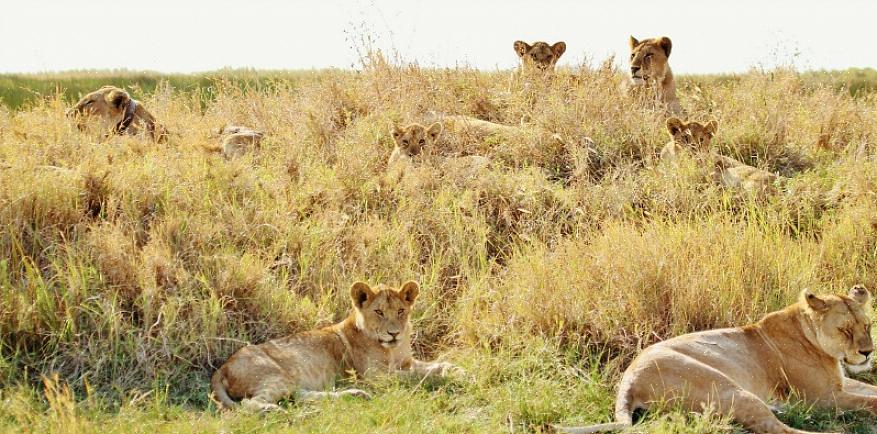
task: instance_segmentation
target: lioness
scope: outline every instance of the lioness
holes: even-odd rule
[[[659,100],[666,105],[671,113],[678,114],[682,112],[679,102],[676,96],[676,87],[674,77],[668,61],[672,46],[672,42],[669,37],[651,38],[640,41],[631,35],[629,41],[631,50],[630,61],[630,83],[634,88],[641,88],[654,89]]]
[[[514,42],[514,49],[521,61],[521,67],[526,70],[549,71],[553,71],[557,62],[566,50],[566,43],[561,41],[551,45],[545,42],[539,41],[535,42],[531,45],[523,41],[518,40]]]
[[[668,400],[690,411],[701,411],[711,405],[722,415],[729,416],[752,432],[759,433],[803,434],[807,432],[786,426],[771,413],[768,402],[785,399],[794,391],[806,401],[820,407],[842,409],[866,409],[877,414],[877,387],[844,377],[842,363],[853,366],[866,365],[874,348],[870,333],[871,322],[866,313],[871,309],[871,295],[864,286],[856,285],[844,296],[818,296],[806,290],[801,293],[799,301],[784,309],[770,313],[756,323],[741,327],[713,330],[683,335],[648,347],[631,364],[624,373],[617,392],[614,423],[578,428],[559,428],[564,433],[589,433],[618,430],[633,425],[633,411],[647,408],[655,402]]]
[[[776,183],[779,178],[777,175],[755,167],[746,164],[732,158],[720,155],[713,155],[714,162],[713,179],[718,183],[729,188],[739,188],[751,193],[762,194],[776,192]]]
[[[105,124],[106,129],[111,133],[137,135],[143,127],[154,141],[163,141],[167,135],[165,128],[157,123],[153,115],[143,107],[141,103],[131,98],[127,92],[119,88],[107,85],[82,97],[73,107],[66,112],[66,116],[77,118],[77,128],[84,129],[85,125],[83,121],[85,117],[95,116],[101,119]]]
[[[717,130],[717,121],[711,120],[705,124],[694,121],[687,123],[673,116],[666,121],[666,127],[671,139],[661,151],[660,156],[662,160],[673,160],[679,155],[687,150],[702,151],[708,151],[711,141]]]
[[[380,372],[386,372],[419,377],[443,377],[461,369],[447,362],[436,363],[418,361],[412,357],[410,312],[419,292],[419,286],[415,281],[408,281],[397,290],[384,285],[373,288],[362,282],[356,282],[349,288],[354,311],[343,321],[334,325],[274,340],[258,345],[249,345],[235,352],[213,375],[211,384],[214,397],[223,408],[230,408],[241,405],[245,408],[262,411],[278,409],[277,401],[292,396],[299,400],[314,400],[348,395],[368,397],[367,393],[361,390],[327,391],[337,376],[352,369],[359,375],[366,376]],[[239,405],[234,399],[242,399]]]

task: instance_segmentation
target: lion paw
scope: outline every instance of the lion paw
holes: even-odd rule
[[[368,392],[358,389],[350,389],[338,392],[338,396],[349,396],[357,398],[369,400],[373,398],[371,396]]]

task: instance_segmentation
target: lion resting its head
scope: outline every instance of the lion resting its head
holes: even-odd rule
[[[127,92],[119,88],[107,85],[84,96],[65,114],[69,117],[75,117],[77,121],[77,127],[84,129],[85,125],[83,121],[90,117],[97,117],[103,122],[106,130],[112,133],[137,135],[144,127],[154,141],[162,141],[166,139],[167,131],[161,125],[157,124],[153,115],[145,109],[141,103],[131,98]]]
[[[662,150],[660,155],[662,160],[671,160],[677,157],[681,153],[687,150],[702,151],[707,151],[714,136],[717,130],[717,123],[714,119],[704,124],[699,122],[693,121],[687,123],[675,117],[667,119],[666,126],[671,139]]]
[[[629,41],[631,50],[630,61],[630,82],[635,87],[654,88],[658,99],[673,113],[681,113],[681,107],[676,96],[676,88],[674,76],[668,62],[672,47],[671,39],[665,36],[643,40],[639,40],[631,35]]]
[[[301,400],[312,400],[350,395],[368,397],[366,392],[355,389],[336,392],[327,391],[338,376],[352,369],[360,376],[367,376],[382,372],[417,377],[445,376],[460,369],[449,363],[422,362],[413,358],[411,346],[412,327],[409,319],[412,307],[419,293],[417,282],[409,281],[397,289],[382,285],[373,288],[362,282],[356,282],[349,288],[353,311],[344,321],[321,329],[309,331],[255,345],[249,345],[235,352],[213,375],[211,385],[214,399],[225,409],[242,405],[246,408],[262,411],[276,409],[278,400],[291,397]]]
[[[830,409],[865,409],[877,414],[877,387],[847,378],[843,375],[842,364],[862,366],[867,364],[874,348],[871,336],[871,321],[867,315],[871,309],[871,295],[864,286],[856,285],[845,295],[818,296],[809,291],[803,291],[798,301],[784,309],[770,313],[758,322],[743,327],[713,330],[682,335],[650,346],[634,359],[623,375],[617,393],[614,423],[578,428],[560,428],[567,433],[589,433],[622,429],[631,425],[634,410],[648,408],[658,402],[669,401],[687,411],[700,411],[712,407],[720,414],[730,417],[754,433],[806,433],[787,426],[775,417],[767,403],[788,398],[794,392],[814,406]]]
[[[545,42],[540,41],[534,42],[532,45],[519,40],[514,42],[514,49],[521,61],[522,68],[526,70],[549,71],[553,71],[558,60],[564,53],[566,49],[566,43],[561,41],[551,45]]]

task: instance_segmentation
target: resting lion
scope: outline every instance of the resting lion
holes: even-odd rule
[[[579,434],[619,430],[633,425],[633,411],[647,408],[657,401],[670,401],[689,411],[701,411],[712,405],[719,414],[729,416],[754,433],[803,434],[807,432],[788,427],[775,417],[767,403],[786,398],[794,391],[807,402],[818,407],[843,410],[864,409],[877,413],[877,387],[844,377],[842,365],[865,366],[874,348],[870,334],[871,320],[865,315],[871,308],[871,295],[864,286],[858,285],[850,289],[847,296],[819,296],[804,290],[798,302],[782,310],[770,313],[756,323],[740,327],[686,334],[648,347],[632,362],[623,375],[617,392],[614,423],[578,428],[559,428],[562,432]]]
[[[327,391],[339,375],[351,370],[362,376],[383,372],[420,377],[443,377],[461,369],[449,363],[422,362],[413,358],[411,344],[412,328],[409,319],[411,308],[420,291],[417,283],[409,280],[398,290],[382,285],[372,288],[362,282],[354,283],[349,291],[354,310],[344,321],[324,328],[269,341],[259,345],[248,345],[235,352],[213,375],[211,384],[214,397],[224,409],[241,405],[245,408],[262,411],[278,409],[277,402],[281,399],[294,396],[298,400],[315,400],[349,395],[353,396],[368,397],[367,393],[361,390]]]
[[[726,187],[730,188],[741,189],[749,193],[762,194],[771,194],[777,191],[776,184],[781,178],[774,174],[758,168],[751,166],[732,158],[714,154],[713,159],[714,166],[713,173],[713,177],[716,182]]]
[[[533,43],[532,45],[520,40],[514,42],[514,49],[520,60],[522,68],[526,70],[534,69],[538,71],[553,71],[558,60],[564,53],[566,49],[566,43],[561,41],[551,45],[545,42],[539,41]]]
[[[682,110],[676,95],[676,86],[674,77],[668,62],[672,47],[672,43],[669,37],[652,38],[641,41],[630,35],[630,47],[631,51],[630,60],[630,79],[631,89],[645,88],[655,92],[660,102],[666,105],[670,113],[679,114]]]
[[[125,91],[119,88],[107,85],[84,96],[70,109],[65,113],[69,117],[75,117],[77,121],[77,127],[83,129],[85,125],[83,121],[88,117],[97,117],[102,120],[107,131],[111,133],[137,135],[144,127],[154,141],[163,141],[168,134],[164,127],[157,123],[153,115],[143,107],[142,103],[134,99]]]
[[[675,117],[667,119],[666,125],[668,133],[671,139],[661,151],[660,156],[662,160],[673,160],[679,155],[687,151],[708,151],[711,142],[717,130],[717,122],[713,119],[705,124],[694,121],[686,123]]]
[[[221,152],[225,158],[231,159],[245,155],[247,152],[258,148],[265,133],[247,127],[231,125],[226,125],[218,130],[218,136],[222,138],[220,145],[203,145],[205,150],[213,152]]]

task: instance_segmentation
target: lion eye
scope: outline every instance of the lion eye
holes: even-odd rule
[[[383,317],[384,315],[383,311],[381,310],[375,310],[375,312],[378,316]]]
[[[652,53],[648,53],[650,54],[646,54],[645,57],[646,59],[650,59],[652,57]]]
[[[425,144],[425,140],[421,138],[419,141],[419,145],[423,146]]]
[[[630,58],[632,61],[635,57],[635,55],[633,52],[630,56]]]
[[[409,142],[407,139],[403,139],[402,142],[403,145],[407,146]]]
[[[402,316],[404,313],[405,312],[404,309],[399,309],[398,314],[400,316]]]

